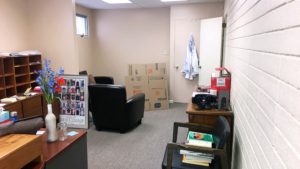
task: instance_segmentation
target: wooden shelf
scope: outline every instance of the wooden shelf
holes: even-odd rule
[[[6,85],[5,88],[7,89],[16,87],[13,85]]]
[[[22,74],[16,74],[15,76],[16,78],[19,77],[28,75],[28,73],[24,73]]]
[[[7,73],[3,75],[5,76],[3,77],[12,76],[14,75],[14,73]]]
[[[28,64],[25,64],[21,65],[15,65],[14,67],[16,68],[20,67],[24,67],[28,66]]]
[[[26,56],[4,57],[0,57],[0,89],[1,87],[0,94],[0,99],[5,97],[9,97],[18,93],[24,93],[27,88],[37,86],[36,82],[35,84],[35,79],[38,75],[34,72],[42,69],[42,62],[41,55],[31,55],[30,56]]]
[[[22,82],[24,83],[20,83],[16,84],[17,87],[27,85],[31,83],[29,82]]]
[[[31,66],[40,65],[42,64],[39,62],[33,62],[28,64]]]

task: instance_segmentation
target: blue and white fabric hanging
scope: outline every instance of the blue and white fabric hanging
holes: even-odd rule
[[[198,77],[199,72],[198,68],[199,66],[198,55],[197,53],[195,44],[194,39],[192,33],[189,38],[188,44],[187,47],[187,52],[186,57],[183,64],[181,72],[183,73],[186,79],[193,80],[197,75]]]

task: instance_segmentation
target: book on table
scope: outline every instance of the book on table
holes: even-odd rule
[[[215,157],[211,154],[199,152],[190,151],[186,150],[180,150],[180,154],[184,157],[182,157],[182,162],[185,163],[204,166],[209,166],[209,165],[212,161],[214,158]],[[187,145],[191,145],[205,147],[209,147],[211,148],[213,144],[213,138],[211,134],[189,131],[188,134],[186,143]]]
[[[197,146],[207,147],[211,148],[213,144],[213,138],[211,134],[203,133],[199,132],[189,131],[188,133],[187,140],[186,144],[188,145],[192,145]]]
[[[186,161],[190,160],[193,161],[197,161],[203,163],[211,163],[211,162],[214,157],[212,154],[205,153],[199,152],[190,151],[186,150],[180,150],[180,154],[184,156]]]

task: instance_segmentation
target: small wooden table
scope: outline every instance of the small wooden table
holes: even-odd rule
[[[86,130],[82,129],[70,129],[67,131],[74,131],[78,132],[78,134],[74,136],[68,136],[67,140],[61,141],[57,141],[52,143],[48,143],[47,140],[47,134],[43,134],[42,136],[43,142],[42,147],[43,155],[43,159],[42,163],[32,163],[26,166],[25,169],[57,169],[62,168],[83,169],[87,169],[88,167],[87,156],[87,136],[86,138],[87,133]],[[42,129],[40,130],[44,130],[46,129]]]
[[[39,164],[40,163],[42,159],[42,141],[41,137],[36,135],[20,134],[12,134],[0,137],[0,169],[8,169],[6,168],[15,169],[19,169],[21,168],[32,161],[36,160]]]
[[[232,111],[220,110],[216,109],[206,110],[199,110],[197,109],[197,105],[192,103],[193,102],[189,102],[187,106],[186,113],[188,114],[189,122],[192,123],[196,123],[201,124],[207,126],[213,126],[218,116],[223,116],[228,120],[230,127],[231,132],[230,133],[230,137],[228,141],[227,148],[230,157],[228,158],[230,163],[228,164],[231,164],[232,148],[233,135],[234,123],[234,115]]]
[[[233,115],[232,111],[228,111],[215,109],[207,110],[198,110],[196,105],[191,102],[189,102],[187,106],[186,113],[188,114],[189,122],[193,123],[197,123],[205,125],[211,126],[215,123],[217,115],[218,116],[224,116],[228,121],[232,131],[233,127]]]

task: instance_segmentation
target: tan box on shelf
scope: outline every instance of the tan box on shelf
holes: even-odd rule
[[[37,135],[17,134],[11,134],[4,136],[0,137],[0,169],[19,169],[23,167],[32,161],[41,161],[42,159],[42,137]]]
[[[164,75],[166,75],[167,74],[166,69],[166,63],[153,63],[151,64],[146,64],[146,71],[148,76]]]
[[[128,69],[128,75],[131,76],[146,76],[146,65],[144,64],[129,64]]]

